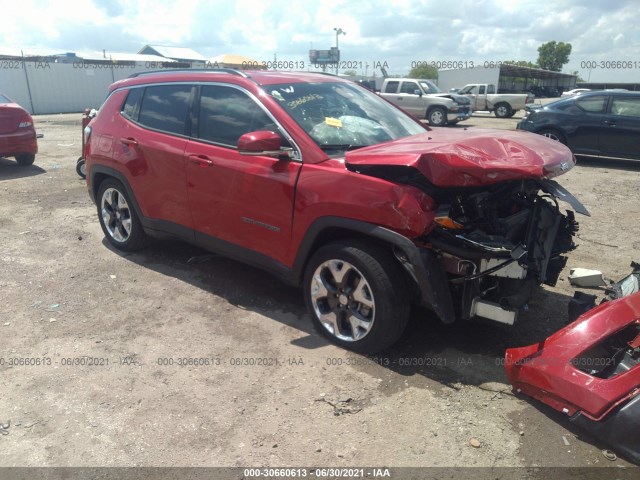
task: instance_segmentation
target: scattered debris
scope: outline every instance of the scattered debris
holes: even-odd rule
[[[610,461],[616,461],[617,459],[617,455],[612,451],[607,449],[603,449],[605,450],[602,450],[602,453],[605,458]]]
[[[52,317],[53,318],[49,318],[49,322],[52,323],[57,321],[56,319]]]
[[[57,311],[60,305],[56,303],[51,305],[50,306],[47,311],[52,312]]]
[[[469,443],[472,447],[476,448],[480,448],[481,447],[481,443],[476,437],[470,439]]]
[[[601,271],[582,268],[575,268],[570,270],[568,278],[571,284],[571,285],[579,287],[595,287],[604,286],[607,284]]]
[[[18,235],[24,235],[29,233],[32,231],[21,231],[23,232],[19,232]]]
[[[566,446],[570,446],[570,443],[566,437],[566,436],[563,435],[562,437],[564,445]]]
[[[324,402],[330,405],[334,408],[334,415],[339,416],[345,414],[355,414],[361,411],[362,409],[361,407],[354,405],[349,405],[352,401],[352,397],[343,397],[348,401],[341,401],[333,402],[323,397],[314,400],[317,402]]]
[[[12,324],[10,322],[6,322],[2,325],[6,326],[10,326]]]
[[[117,278],[116,275],[110,275],[111,280],[112,279],[116,279]]]

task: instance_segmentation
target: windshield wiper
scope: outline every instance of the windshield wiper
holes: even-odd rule
[[[368,145],[362,145],[340,144],[322,144],[318,146],[324,151],[325,150],[340,150],[349,151],[365,147]]]

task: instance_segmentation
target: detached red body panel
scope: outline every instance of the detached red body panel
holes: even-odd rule
[[[584,314],[575,321],[538,344],[526,347],[507,349],[506,354],[506,373],[514,389],[533,397],[557,410],[572,416],[572,421],[600,436],[608,443],[613,444],[636,461],[640,461],[640,363],[637,344],[640,327],[640,292],[630,296],[602,304]]]

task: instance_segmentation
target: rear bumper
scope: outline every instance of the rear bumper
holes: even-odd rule
[[[36,154],[38,150],[36,135],[35,130],[29,130],[27,131],[0,135],[0,156],[11,156],[23,154]]]

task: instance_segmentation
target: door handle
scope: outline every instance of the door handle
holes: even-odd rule
[[[130,147],[136,147],[138,146],[138,142],[134,138],[130,137],[126,138],[121,138],[120,141],[123,144]]]
[[[616,121],[612,120],[605,120],[604,123],[611,126],[616,126]]]
[[[403,98],[404,97],[398,97],[397,100],[401,101]]]
[[[205,155],[201,155],[193,154],[188,156],[189,160],[193,163],[203,168],[208,167],[214,166],[214,162]]]

